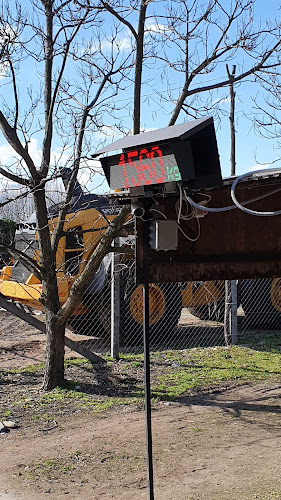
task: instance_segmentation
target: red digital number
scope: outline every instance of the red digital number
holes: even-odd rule
[[[139,159],[138,151],[136,150],[132,151],[127,153],[128,160],[128,164],[132,167],[136,168],[138,175],[138,180],[135,180],[135,178],[131,177],[130,181],[130,185],[139,186],[141,185],[139,181],[140,175],[140,166],[138,161]],[[133,158],[137,158],[137,161],[132,161]]]
[[[119,165],[123,167],[124,181],[125,179],[124,186],[126,188],[128,188],[129,187],[127,175],[126,164],[125,159],[125,155],[123,154],[121,154],[118,165]]]
[[[146,149],[142,149],[139,155],[139,159],[141,166],[141,183],[146,185],[163,183],[165,179],[165,175],[164,166],[161,149],[157,146],[153,146],[150,152]],[[155,164],[154,159],[156,156],[156,154],[160,161],[161,173],[161,177],[157,177],[157,173]],[[151,161],[145,163],[143,162],[143,158],[144,156]],[[145,171],[148,171],[149,178],[145,175]]]
[[[151,153],[149,153],[147,149],[141,149],[139,153],[139,165],[140,163],[139,180],[140,184],[138,185],[148,185],[152,184],[153,172],[151,168],[151,163],[146,162],[148,163],[143,162],[144,157],[150,160],[151,158]],[[147,172],[148,176],[148,179],[146,175],[145,175]]]
[[[150,151],[146,148],[141,149],[140,151],[136,150],[121,154],[119,161],[119,165],[123,167],[124,181],[124,187],[128,188],[131,186],[137,186],[163,183],[165,180],[165,172],[161,149],[157,146],[153,146]],[[161,173],[161,177],[157,177],[157,173],[154,158],[158,157],[160,161]],[[136,169],[136,175],[132,176],[128,179],[127,165]],[[127,162],[125,159],[125,154],[127,157]]]
[[[165,179],[165,173],[164,164],[163,160],[162,151],[159,147],[160,146],[153,146],[151,149],[151,155],[152,163],[154,170],[154,176],[157,184],[164,183]],[[161,177],[156,177],[156,173],[154,161],[153,162],[156,152],[160,161],[161,173]]]

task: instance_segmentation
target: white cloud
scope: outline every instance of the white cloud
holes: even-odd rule
[[[11,163],[15,157],[16,156],[13,149],[10,145],[6,144],[0,146],[0,162],[2,166],[5,166]]]
[[[166,26],[162,24],[154,23],[146,23],[145,30],[147,32],[158,33],[162,34],[171,32],[171,29]]]
[[[8,63],[4,63],[6,62],[0,64],[0,79],[3,79],[6,75],[9,67]]]
[[[4,169],[6,167],[11,167],[14,163],[20,159],[20,157],[9,144],[2,144],[0,147],[0,163]],[[37,168],[40,166],[42,157],[41,148],[36,138],[31,138],[27,145],[28,150],[29,154]],[[59,148],[57,148],[51,152],[51,165],[56,166],[62,166],[67,164],[69,160],[69,155],[67,154]]]
[[[81,166],[78,176],[78,180],[81,185],[82,189],[86,192],[95,193],[103,193],[109,191],[109,187],[105,177],[103,171],[101,164],[99,160],[93,160],[88,160],[84,162]]]
[[[114,127],[108,126],[102,126],[100,129],[93,134],[93,142],[94,146],[93,147],[92,154],[99,150],[103,147],[110,144],[123,137],[126,134],[122,134],[119,130]],[[128,135],[132,135],[132,131],[129,131]]]
[[[12,165],[14,162],[20,158],[19,156],[9,144],[3,144],[1,145],[0,146],[0,162],[3,167]],[[39,165],[41,161],[41,155],[38,148],[38,143],[37,139],[33,138],[32,138],[28,144],[27,147],[30,155],[36,165]]]
[[[121,51],[132,50],[132,43],[131,39],[127,36],[126,35],[122,38],[120,38],[116,40],[114,44],[115,44],[116,48],[121,52]],[[106,45],[106,41],[105,43],[102,43],[102,46],[109,48],[111,48],[111,42],[108,42],[108,46]]]
[[[115,51],[119,50],[119,52],[132,50],[132,42],[130,37],[128,33],[123,36],[124,37],[119,37],[115,39],[112,41],[111,40],[106,38],[101,41],[100,44],[94,44],[89,47],[89,53],[92,54],[101,50],[102,51],[112,50],[112,46],[113,47]],[[80,50],[83,51],[84,53],[84,50]]]
[[[41,154],[40,147],[38,147],[38,143],[37,139],[33,138],[32,138],[28,144],[28,151],[36,166],[39,166],[41,162],[42,155]]]

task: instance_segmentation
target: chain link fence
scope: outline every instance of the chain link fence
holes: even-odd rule
[[[281,341],[281,309],[278,302],[279,296],[281,306],[281,280],[271,279],[243,280],[234,283],[237,287],[237,302],[230,306],[236,315],[237,331],[226,332],[225,323],[225,293],[224,282],[162,283],[150,284],[149,318],[150,322],[150,350],[183,349],[194,347],[206,347],[227,344],[225,342],[245,344],[262,341],[261,339],[274,336]],[[72,320],[72,326],[77,333],[89,336],[92,349],[99,352],[110,352],[114,355],[118,355],[119,350],[123,352],[141,352],[143,348],[143,294],[142,285],[135,285],[135,264],[125,265],[112,259],[107,269],[105,285],[100,292],[95,294],[92,286],[85,294],[83,302],[92,314]]]
[[[204,347],[234,343],[248,344],[254,340],[258,343],[274,336],[281,341],[281,278],[267,279],[241,280],[233,283],[237,289],[237,295],[230,308],[237,321],[237,330],[231,331],[236,325],[230,323],[230,331],[226,332],[225,309],[225,282],[162,283],[150,284],[150,296],[149,311],[151,350],[182,349],[194,347]],[[81,304],[67,325],[91,351],[99,353],[111,352],[114,357],[120,352],[141,352],[143,348],[143,294],[142,285],[135,285],[135,266],[133,256],[115,253],[107,256],[84,293]],[[79,240],[70,242],[70,246],[65,245],[65,268],[59,270],[58,277],[60,292],[67,295],[81,262],[82,253]],[[34,283],[26,282],[29,272],[15,260],[11,279],[21,283],[26,294],[34,297]],[[33,255],[37,248],[37,243],[34,239],[35,231],[27,232],[23,229],[17,234],[17,247],[28,254]],[[6,285],[11,287],[12,294],[13,281],[7,280]]]
[[[239,280],[238,284],[238,304],[237,313],[239,338],[240,342],[245,344],[253,342],[259,344],[271,340],[279,340],[281,345],[281,278],[267,278],[265,279]]]

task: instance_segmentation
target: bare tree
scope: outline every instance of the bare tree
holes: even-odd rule
[[[144,84],[151,94],[146,100],[156,102],[162,115],[167,116],[167,125],[175,124],[181,112],[192,118],[196,118],[201,114],[214,109],[212,104],[213,96],[218,89],[228,89],[229,78],[225,76],[225,64],[235,60],[236,72],[232,82],[234,86],[240,82],[247,81],[253,82],[279,64],[280,26],[277,22],[264,21],[263,25],[255,19],[254,11],[256,0],[239,0],[223,2],[216,0],[201,1],[171,0],[161,4],[148,0],[136,0],[132,2],[125,0],[116,0],[109,2],[101,1],[103,7],[128,29],[131,36],[131,43],[134,50],[135,74],[132,78],[134,88],[133,109],[133,133],[138,133],[141,128],[141,110],[144,114],[145,104],[142,96]]]
[[[224,66],[226,61],[241,61],[233,80],[233,85],[248,78],[254,79],[265,70],[275,66],[279,63],[280,31],[280,25],[266,23],[262,26],[257,25],[254,15],[255,0],[236,0],[232,2],[221,2],[217,0],[211,0],[204,2],[197,0],[190,2],[183,0],[175,0],[167,3],[167,12],[155,16],[157,29],[151,32],[154,41],[158,41],[157,47],[156,60],[164,62],[162,78],[167,78],[168,82],[173,81],[176,75],[179,82],[176,89],[171,88],[166,98],[159,90],[159,101],[171,111],[169,125],[174,124],[182,111],[191,117],[197,117],[200,109],[200,102],[199,97],[220,88],[227,88],[229,84],[229,79],[224,77]],[[163,50],[158,50],[160,42]]]
[[[140,132],[141,120],[141,103],[142,77],[144,60],[149,56],[149,43],[145,35],[145,31],[147,16],[147,7],[153,0],[142,0],[133,2],[117,1],[109,3],[101,0],[101,2],[105,9],[117,19],[122,24],[128,28],[131,34],[135,48],[134,79],[133,77],[134,86],[133,109],[133,134],[137,134]],[[133,11],[133,12],[137,13],[137,30],[134,28],[133,21],[129,21]]]
[[[2,7],[1,24],[1,60],[7,86],[12,89],[13,97],[5,98],[5,87],[2,94],[2,108],[0,112],[0,129],[8,144],[14,149],[15,157],[13,164],[0,166],[1,175],[32,193],[36,215],[36,223],[40,252],[40,263],[27,256],[21,255],[22,262],[42,282],[43,288],[41,299],[45,311],[47,339],[45,372],[43,388],[50,389],[64,382],[64,339],[66,322],[80,301],[84,290],[93,273],[97,270],[104,255],[109,251],[112,241],[128,215],[128,207],[123,209],[102,237],[101,241],[76,282],[66,303],[60,307],[56,270],[56,254],[58,243],[63,233],[64,223],[83,156],[87,122],[95,129],[95,120],[113,90],[117,93],[118,84],[129,62],[123,58],[119,61],[113,46],[115,41],[111,38],[109,56],[103,56],[100,43],[102,20],[100,9],[70,1],[62,3],[51,0],[43,0],[38,3],[30,2],[30,10],[25,12],[17,2]],[[50,233],[48,217],[48,201],[47,184],[57,173],[58,166],[52,162],[52,149],[55,133],[70,139],[63,142],[64,149],[73,148],[70,157],[72,173],[54,231]],[[20,98],[21,89],[20,72],[22,61],[28,61],[37,72],[37,79],[31,81],[27,90],[30,106],[27,112]],[[34,159],[29,146],[34,136],[41,142],[39,163]],[[70,76],[73,71],[77,71],[76,75],[81,91],[72,91],[73,85]],[[93,45],[87,32],[88,28],[97,33]],[[92,63],[91,74],[85,74],[85,65],[89,67]],[[84,63],[84,68],[75,70],[78,64],[80,68]],[[83,48],[83,36],[87,42]],[[68,127],[68,136],[64,135]],[[114,82],[114,75],[119,75]]]
[[[255,131],[263,138],[269,139],[273,142],[274,146],[275,159],[272,161],[275,162],[280,160],[280,153],[278,152],[281,146],[280,136],[281,128],[281,76],[280,65],[275,68],[269,68],[260,75],[258,80],[260,85],[259,90],[252,98],[253,102],[253,113],[250,118],[255,127]]]

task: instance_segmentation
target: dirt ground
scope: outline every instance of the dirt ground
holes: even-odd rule
[[[281,500],[281,427],[280,422],[281,382],[262,382],[225,388],[204,394],[191,395],[175,403],[161,402],[152,407],[154,474],[154,492],[156,500],[254,500]],[[130,406],[121,407],[98,414],[84,412],[62,415],[42,427],[42,423],[28,425],[23,417],[17,421],[21,426],[6,434],[0,434],[0,500],[77,499],[85,500],[112,499],[136,500],[148,498],[146,468],[144,411]],[[41,362],[44,354],[44,337],[7,313],[0,312],[0,368],[24,366]],[[5,384],[0,379],[0,389],[6,398],[9,388],[13,397],[13,381]],[[67,349],[67,356],[74,355]]]

